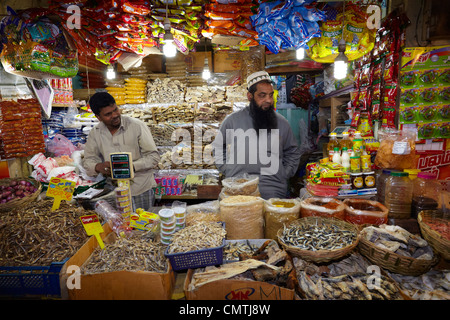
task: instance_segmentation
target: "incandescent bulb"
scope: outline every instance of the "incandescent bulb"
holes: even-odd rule
[[[305,50],[304,48],[300,48],[296,50],[296,56],[297,60],[301,60],[304,59],[305,54]]]
[[[176,53],[176,47],[173,40],[166,40],[164,45],[163,48],[163,52],[165,56],[170,58],[171,57],[175,57]]]
[[[347,74],[347,63],[344,61],[335,61],[334,64],[334,78],[340,80],[346,78]]]

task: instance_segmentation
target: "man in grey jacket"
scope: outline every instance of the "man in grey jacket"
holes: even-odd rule
[[[301,154],[288,121],[274,110],[274,91],[269,74],[263,70],[252,74],[247,79],[247,86],[248,90],[247,97],[250,102],[249,106],[226,117],[222,123],[213,144],[215,163],[219,171],[227,177],[234,177],[245,173],[259,176],[259,190],[262,198],[266,199],[273,198],[286,198],[288,194],[288,179],[295,175],[297,171]]]

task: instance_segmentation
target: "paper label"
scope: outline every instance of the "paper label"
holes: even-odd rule
[[[405,155],[410,154],[410,147],[408,142],[404,141],[396,141],[393,146],[392,153],[392,154]]]

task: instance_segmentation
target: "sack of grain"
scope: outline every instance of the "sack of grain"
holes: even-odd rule
[[[265,239],[277,239],[277,233],[279,229],[283,227],[283,225],[288,225],[292,221],[298,219],[300,214],[300,201],[293,199],[287,199],[272,198],[264,201],[265,232]]]
[[[264,235],[264,219],[263,210],[264,202],[261,198],[250,196],[240,196],[234,196],[228,197],[220,201],[220,213],[221,221],[225,222],[228,240],[235,239],[262,239]]]
[[[244,175],[240,175],[223,179],[222,183],[224,192],[229,195],[254,195],[258,188],[259,182],[259,177],[255,175],[242,174]]]

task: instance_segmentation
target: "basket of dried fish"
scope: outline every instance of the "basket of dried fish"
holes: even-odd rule
[[[8,211],[17,207],[25,205],[34,201],[38,196],[42,190],[42,185],[39,181],[29,178],[5,178],[0,180],[0,212]]]
[[[218,223],[208,222],[206,223],[199,223],[176,231],[172,239],[170,244],[165,251],[165,255],[169,260],[174,271],[190,269],[214,265],[220,265],[223,261],[223,248],[225,245],[225,240],[226,232],[224,223]]]
[[[338,259],[350,253],[357,245],[359,240],[358,229],[353,225],[342,220],[334,218],[314,217],[305,217],[300,219],[295,220],[288,225],[279,229],[277,235],[279,243],[290,253],[303,259],[317,263],[323,263]]]
[[[360,253],[373,263],[392,272],[407,275],[417,276],[427,272],[438,260],[438,256],[433,251],[426,240],[410,233],[406,230],[398,226],[382,224],[378,227],[370,226],[363,229],[360,233],[360,240],[358,246]]]
[[[450,235],[449,220],[443,219],[442,214],[435,211],[429,210],[425,210],[420,212],[417,219],[420,227],[421,233],[424,238],[433,248],[437,252],[446,260],[450,260]]]

